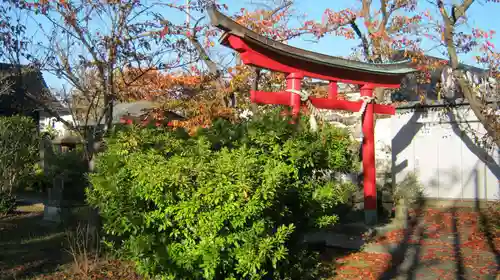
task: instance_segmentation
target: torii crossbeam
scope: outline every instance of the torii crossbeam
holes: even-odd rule
[[[219,12],[214,6],[208,9],[212,25],[225,31],[221,38],[221,43],[239,52],[243,63],[257,67],[287,74],[287,91],[275,92],[251,91],[251,101],[255,103],[284,105],[292,107],[293,116],[298,116],[302,104],[300,92],[302,79],[308,77],[330,81],[328,98],[308,98],[314,107],[321,109],[344,110],[354,112],[358,112],[365,101],[373,99],[373,90],[378,87],[389,88],[399,88],[401,81],[405,75],[417,71],[406,62],[387,64],[375,64],[349,60],[308,51],[290,46],[270,39],[256,33],[238,24],[228,17]],[[377,203],[374,142],[374,114],[384,114],[395,115],[395,110],[393,106],[375,104],[367,102],[362,119],[362,131],[364,136],[362,146],[365,222],[373,226],[377,221]],[[349,101],[337,99],[337,82],[361,85],[361,94],[363,101]]]

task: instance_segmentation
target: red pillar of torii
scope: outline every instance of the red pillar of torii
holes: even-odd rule
[[[277,92],[268,92],[252,90],[250,94],[252,103],[284,105],[292,107],[292,115],[297,116],[303,103],[300,96],[302,79],[308,77],[330,81],[329,88],[329,94],[327,98],[318,98],[308,97],[308,101],[315,107],[319,109],[342,110],[354,112],[359,112],[365,101],[349,101],[337,99],[337,82],[356,84],[361,85],[361,99],[372,100],[374,87],[398,88],[403,77],[407,74],[416,71],[405,63],[375,64],[353,61],[312,52],[286,45],[262,36],[238,24],[212,7],[208,10],[212,24],[225,31],[220,43],[237,51],[243,63],[277,72],[287,73],[287,91]],[[395,115],[394,107],[387,105],[381,105],[370,102],[365,103],[366,107],[362,118],[362,132],[364,136],[362,146],[364,197],[365,219],[366,224],[374,224],[377,220],[377,210],[375,161],[374,114],[384,114]]]
[[[394,107],[387,105],[383,105],[368,103],[362,120],[362,132],[364,136],[362,146],[363,175],[364,195],[364,208],[367,216],[366,222],[372,224],[376,222],[377,197],[376,184],[375,157],[374,122],[374,113],[394,115],[395,111]],[[292,115],[296,116],[298,115],[302,104],[300,95],[286,91],[278,92],[250,91],[252,103],[284,105],[292,107]],[[337,85],[334,81],[329,83],[329,94],[328,98],[308,98],[315,108],[322,109],[331,109],[344,110],[354,112],[358,112],[362,105],[362,101],[355,102],[337,99]],[[300,92],[303,75],[299,73],[292,73],[287,76],[287,90],[292,89]],[[374,86],[370,84],[366,84],[361,87],[361,96],[373,97]]]

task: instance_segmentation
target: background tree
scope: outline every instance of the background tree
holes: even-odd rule
[[[180,110],[189,120],[172,122],[174,126],[186,127],[193,133],[197,127],[207,127],[215,117],[222,117],[228,119],[234,119],[238,110],[249,108],[248,94],[254,70],[242,64],[237,54],[233,54],[224,50],[214,42],[220,33],[217,28],[209,25],[205,17],[204,12],[207,2],[192,1],[187,5],[178,5],[168,4],[169,8],[185,13],[188,19],[184,25],[177,29],[173,28],[171,22],[161,17],[160,21],[166,25],[160,32],[165,36],[170,35],[178,37],[180,41],[192,48],[191,54],[195,56],[198,63],[193,63],[186,69],[173,73],[166,73],[162,71],[151,72],[137,80],[132,86],[122,87],[124,98],[135,100],[143,98],[160,102],[165,109]],[[261,34],[284,42],[311,31],[301,26],[295,28],[290,25],[290,21],[293,16],[292,3],[287,0],[262,9],[251,11],[242,8],[234,15],[234,19],[239,23]],[[283,84],[284,76],[278,73],[264,72],[259,79],[260,88],[268,88],[272,85]],[[227,10],[227,6],[221,5],[219,9]],[[131,68],[127,71],[136,71]]]
[[[457,26],[466,21],[466,14],[468,10],[475,1],[473,0],[465,0],[459,5],[453,5],[449,8],[440,0],[434,2],[441,15],[443,28],[440,29],[441,33],[442,43],[446,48],[453,76],[458,83],[459,88],[469,103],[474,114],[483,125],[490,140],[494,142],[498,148],[500,145],[500,120],[496,106],[493,108],[488,105],[489,98],[479,93],[472,83],[467,77],[465,72],[460,68],[459,53],[470,51],[471,47],[479,46],[483,55],[475,58],[480,62],[485,63],[490,69],[493,77],[498,76],[499,65],[498,63],[500,54],[494,50],[494,46],[490,40],[494,37],[495,31],[485,31],[474,27],[469,33],[457,32]],[[498,91],[492,98],[498,99]],[[499,2],[497,1],[487,1],[490,2]],[[488,139],[482,139],[483,141]]]
[[[37,160],[37,155],[38,141],[36,125],[33,120],[27,117],[19,116],[11,117],[0,117],[0,189],[0,193],[4,192],[11,193],[21,187],[27,177],[30,175]]]
[[[307,24],[314,27],[316,37],[320,38],[329,35],[339,35],[349,39],[355,39],[359,42],[353,50],[352,58],[376,63],[389,62],[402,58],[401,54],[412,61],[420,71],[416,76],[417,84],[426,84],[430,82],[431,72],[449,64],[453,70],[454,75],[458,82],[460,90],[471,105],[471,109],[487,131],[487,138],[498,145],[498,117],[487,101],[475,88],[474,84],[465,78],[463,71],[459,67],[461,58],[471,55],[474,50],[479,50],[484,56],[476,57],[478,61],[487,65],[493,76],[498,74],[499,56],[490,40],[496,32],[467,27],[466,11],[475,1],[465,0],[459,5],[447,5],[442,1],[386,0],[375,1],[369,0],[358,0],[358,8],[335,11],[327,9],[324,13],[321,23],[312,21]],[[445,59],[433,59],[426,56],[433,50],[449,58],[449,62]],[[375,93],[378,101],[382,102],[388,92],[378,88]],[[427,49],[423,49],[424,40],[434,43]],[[421,92],[421,101],[425,101],[425,95]],[[436,7],[437,15],[433,12],[432,7]],[[486,139],[477,139],[484,143]]]
[[[85,140],[84,158],[88,165],[88,171],[92,172],[94,168],[94,157],[99,148],[99,142],[112,126],[114,105],[118,100],[118,83],[130,84],[152,70],[169,71],[190,63],[187,59],[190,49],[175,37],[162,35],[157,13],[158,6],[155,2],[130,0],[122,1],[62,1],[40,1],[33,3],[22,1],[4,1],[0,4],[9,18],[2,25],[2,58],[16,66],[15,77],[25,97],[36,103],[49,114]],[[42,93],[30,91],[23,80],[25,71],[45,71],[59,78],[65,86],[60,90],[58,98],[63,104],[72,109],[73,113],[83,118],[77,123],[64,120],[49,104],[54,94],[45,89]],[[100,221],[95,211],[90,219],[94,229],[99,227]],[[129,68],[140,69],[132,75],[123,75],[122,71]],[[126,76],[127,80],[117,81]]]
[[[357,7],[338,10],[325,9],[321,21],[309,20],[304,24],[318,40],[327,36],[339,36],[357,42],[348,58],[374,63],[381,63],[394,62],[396,58],[396,53],[403,49],[407,51],[407,54],[417,55],[423,52],[420,46],[421,40],[419,33],[422,17],[417,8],[417,0],[382,0],[378,1],[368,0],[357,0]],[[376,88],[374,93],[377,103],[386,103],[387,97],[394,91],[381,88]]]
[[[154,2],[130,1],[91,2],[85,1],[42,1],[32,4],[22,2],[2,3],[8,14],[21,14],[37,24],[32,23],[34,36],[27,41],[26,25],[10,26],[9,34],[20,34],[3,45],[4,57],[15,64],[29,64],[34,67],[48,72],[60,78],[67,87],[62,89],[59,97],[64,104],[71,108],[77,102],[80,106],[76,110],[81,118],[78,124],[63,120],[56,112],[41,104],[48,113],[82,136],[88,142],[86,156],[88,160],[92,160],[94,142],[111,127],[113,118],[113,105],[118,99],[117,83],[130,84],[150,71],[160,69],[165,71],[176,68],[188,63],[185,54],[191,51],[174,37],[163,38],[155,28],[159,26]],[[137,70],[124,76],[121,72],[132,67]],[[37,93],[26,92],[26,96],[33,96]],[[128,79],[121,81],[116,80],[124,77]],[[86,126],[91,123],[99,125]]]
[[[416,33],[422,18],[417,11],[417,1],[413,0],[382,0],[375,2],[371,0],[359,0],[360,7],[356,9],[345,9],[338,11],[334,11],[327,9],[324,13],[321,23],[312,23],[317,26],[318,31],[316,35],[320,37],[333,33],[344,36],[348,39],[357,39],[360,43],[354,48],[354,56],[358,59],[370,62],[392,62],[395,49],[396,50],[404,49],[414,51],[420,50],[419,43],[421,42]]]

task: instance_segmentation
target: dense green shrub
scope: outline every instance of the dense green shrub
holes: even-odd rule
[[[94,188],[88,190],[88,202],[100,210],[106,232],[123,240],[118,246],[136,262],[141,273],[160,276],[164,279],[305,279],[314,277],[317,261],[314,254],[306,249],[302,241],[305,233],[314,228],[329,226],[338,220],[332,210],[336,205],[345,201],[352,186],[324,176],[317,176],[317,170],[352,171],[357,165],[355,156],[350,150],[351,141],[345,132],[328,126],[317,132],[309,132],[304,120],[298,125],[293,125],[274,112],[259,119],[239,124],[231,124],[225,121],[216,121],[212,128],[200,130],[193,138],[180,130],[168,132],[161,129],[131,127],[117,132],[106,140],[107,151],[97,158],[97,172],[90,177]]]
[[[16,209],[16,197],[10,193],[4,191],[0,191],[0,215],[3,215],[11,213]]]
[[[22,116],[13,116],[11,117],[0,117],[0,190],[9,193],[16,188],[21,187],[25,179],[33,173],[34,166],[39,159],[38,146],[38,136],[36,124],[31,118]]]
[[[55,152],[49,157],[48,164],[48,172],[45,177],[52,179],[56,178],[64,181],[64,185],[63,196],[65,200],[76,202],[85,202],[85,188],[87,185],[88,180],[86,174],[88,169],[88,165],[84,157],[84,153],[82,147],[79,147],[70,151],[60,152]]]
[[[49,188],[51,187],[51,180],[47,173],[46,175],[43,170],[42,167],[39,163],[34,165],[33,169],[30,176],[28,176],[24,182],[23,190],[30,192],[44,192]]]

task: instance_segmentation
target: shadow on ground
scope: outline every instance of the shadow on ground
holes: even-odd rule
[[[499,205],[488,211],[481,209],[465,211],[453,208],[447,209],[428,209],[422,199],[412,210],[408,211],[408,220],[406,228],[387,232],[372,239],[363,252],[344,249],[329,248],[322,246],[313,249],[321,253],[323,264],[323,279],[494,279],[500,272],[500,256]],[[0,279],[14,279],[33,278],[44,275],[44,279],[78,279],[71,274],[64,273],[56,275],[52,274],[64,265],[72,262],[72,257],[66,250],[66,227],[44,222],[41,209],[28,204],[19,207],[22,212],[0,218]],[[119,279],[140,279],[131,268],[127,271],[121,269],[111,269],[120,265],[119,263],[108,263],[109,268],[99,270],[97,279],[108,278],[110,272]],[[127,273],[125,278],[119,273]],[[51,278],[45,278],[48,274]]]
[[[328,279],[378,279],[382,280],[395,279],[495,279],[500,275],[500,256],[499,252],[500,242],[500,201],[489,208],[465,209],[452,208],[440,209],[426,207],[424,200],[420,200],[408,213],[408,220],[405,228],[386,232],[368,240],[362,249],[355,252],[334,249],[323,251],[323,262],[327,272],[331,273],[323,275]]]
[[[417,210],[412,217],[408,228],[404,231],[402,240],[388,250],[391,260],[390,264],[382,273],[378,279],[386,280],[391,279],[494,279],[500,271],[498,248],[498,240],[499,234],[498,230],[488,225],[488,217],[481,211],[468,211],[452,208],[445,211],[435,211],[429,212]]]
[[[0,218],[0,279],[16,279],[29,278],[44,273],[55,271],[62,265],[71,261],[70,255],[64,250],[65,235],[65,231],[63,227],[43,221],[43,213],[39,208],[34,211],[24,211],[5,216]],[[31,206],[25,203],[20,209]]]

